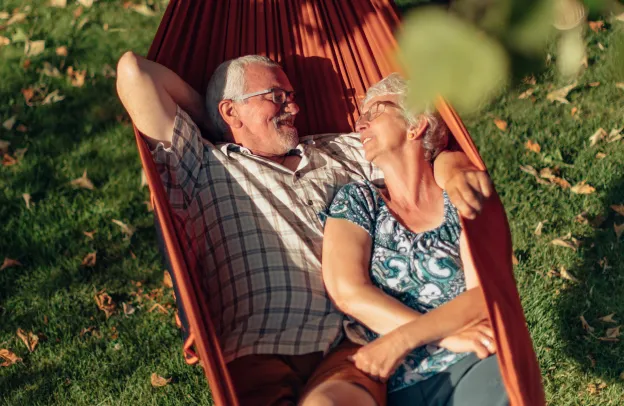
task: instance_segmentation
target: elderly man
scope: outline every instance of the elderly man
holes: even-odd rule
[[[341,342],[343,315],[334,308],[324,288],[321,275],[321,248],[323,231],[316,214],[327,207],[339,187],[356,179],[379,179],[380,173],[362,157],[360,139],[354,134],[299,138],[293,123],[299,110],[291,84],[279,65],[265,57],[248,56],[225,62],[217,68],[208,86],[205,105],[199,94],[169,69],[129,52],[123,55],[118,64],[117,88],[121,101],[151,148],[174,211],[189,237],[190,248],[206,268],[203,290],[209,295],[211,314],[241,405],[295,405],[304,394],[321,385],[335,387],[335,391],[324,391],[326,399],[304,399],[306,404],[334,404],[385,405],[385,387],[356,369],[348,358],[358,348],[347,342]],[[456,205],[464,215],[471,217],[480,208],[479,198],[490,194],[490,184],[486,175],[472,170],[463,154],[446,152],[435,163],[436,178],[449,192]],[[202,138],[199,127],[209,129],[217,142],[212,143]],[[341,393],[351,393],[349,399],[340,399]],[[357,390],[342,391],[346,387]]]

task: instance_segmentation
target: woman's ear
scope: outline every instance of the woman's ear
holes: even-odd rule
[[[420,139],[425,133],[429,125],[427,119],[421,114],[418,118],[418,122],[410,127],[408,130],[408,139],[409,141]]]
[[[239,118],[238,113],[235,108],[235,103],[231,100],[223,100],[219,103],[218,107],[220,115],[230,128],[238,128],[242,127],[243,123]]]

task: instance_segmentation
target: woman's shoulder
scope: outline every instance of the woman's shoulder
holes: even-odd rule
[[[371,199],[376,200],[380,196],[380,192],[377,186],[371,182],[367,180],[361,180],[359,181],[354,181],[343,186],[342,186],[338,192],[338,195],[342,195],[343,197],[347,197],[367,200]]]

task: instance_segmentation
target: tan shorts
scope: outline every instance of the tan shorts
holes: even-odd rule
[[[363,388],[373,397],[379,406],[386,406],[386,385],[373,379],[357,369],[348,357],[354,353],[360,346],[345,340],[324,358],[321,353],[317,353],[295,356],[269,355],[253,355],[245,356],[235,360],[227,365],[241,406],[289,406],[296,405],[298,401],[303,395],[323,383],[332,380],[339,380],[351,383]]]

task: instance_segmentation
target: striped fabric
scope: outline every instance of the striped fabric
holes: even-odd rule
[[[164,148],[162,143],[155,148],[153,156],[173,210],[186,235],[188,246],[199,264],[203,291],[207,293],[211,314],[226,362],[247,354],[272,354],[295,355],[328,350],[341,335],[342,315],[334,309],[324,288],[321,273],[321,249],[323,230],[316,214],[325,210],[340,187],[354,180],[381,178],[381,174],[361,154],[359,138],[356,134],[315,136],[303,138],[296,151],[302,158],[298,168],[294,172],[235,144],[213,144],[202,139],[198,128],[184,111],[178,107],[171,148]]]

